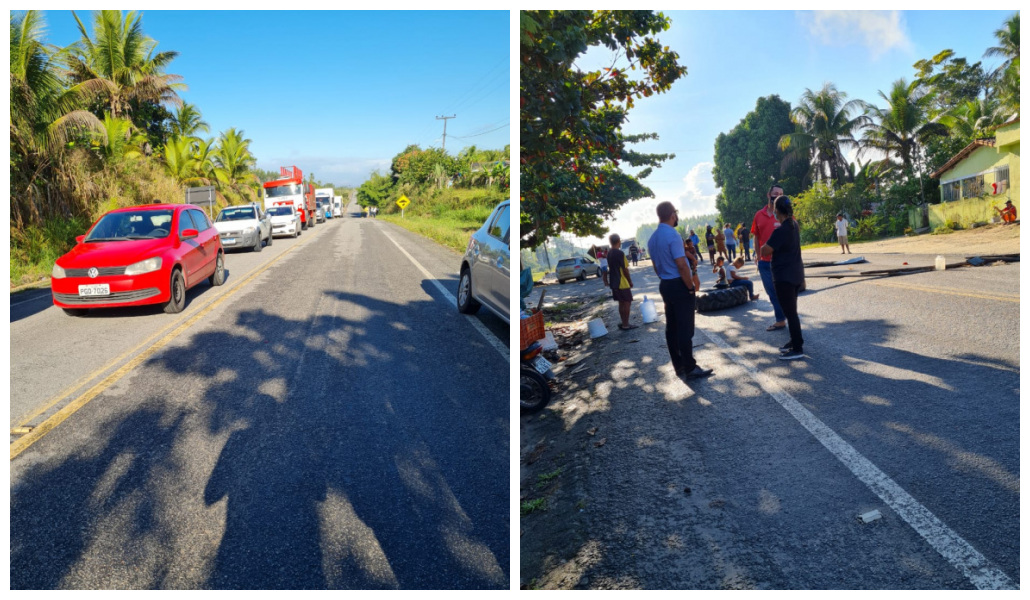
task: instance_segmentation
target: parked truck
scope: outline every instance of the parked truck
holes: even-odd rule
[[[281,175],[278,179],[263,183],[265,199],[265,210],[276,206],[293,205],[300,216],[302,229],[315,226],[315,214],[316,206],[314,188],[312,184],[304,183],[301,170],[295,166],[291,168],[281,167]]]
[[[325,218],[332,218],[333,216],[332,206],[333,202],[334,188],[319,188],[315,190],[316,202],[321,199]]]

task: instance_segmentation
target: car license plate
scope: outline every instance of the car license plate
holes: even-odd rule
[[[234,244],[236,243],[236,239],[234,238],[223,238],[222,243],[225,244]]]
[[[93,284],[91,285],[82,285],[78,286],[79,296],[82,297],[105,296],[110,295],[110,288],[109,284]]]
[[[533,361],[533,366],[538,373],[542,374],[546,374],[551,367],[551,363],[545,358],[541,356],[537,356]]]

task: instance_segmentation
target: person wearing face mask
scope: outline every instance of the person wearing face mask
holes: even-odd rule
[[[781,226],[775,217],[773,206],[773,200],[777,197],[783,195],[783,188],[778,185],[772,185],[767,193],[767,204],[756,212],[750,232],[755,235],[755,246],[756,250],[764,246],[776,228]],[[772,275],[772,255],[767,256],[759,252],[756,261],[762,283],[774,311],[775,322],[767,328],[767,331],[783,330],[786,326],[786,319],[779,301],[777,297]]]
[[[696,364],[692,351],[692,339],[694,334],[696,299],[696,291],[692,269],[685,252],[684,242],[675,228],[678,224],[677,212],[671,202],[661,202],[656,210],[660,223],[648,241],[647,249],[655,271],[660,280],[659,291],[665,305],[667,347],[676,374],[687,379],[706,377],[713,373],[712,369],[705,369]]]
[[[804,278],[799,227],[793,216],[793,207],[789,198],[781,195],[774,200],[774,209],[775,217],[780,224],[772,233],[761,249],[762,257],[771,257],[771,269],[776,293],[789,327],[790,341],[780,348],[780,360],[796,360],[804,357],[802,332],[797,309],[797,300]]]

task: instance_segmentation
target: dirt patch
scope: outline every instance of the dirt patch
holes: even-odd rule
[[[937,235],[927,234],[886,239],[868,242],[853,242],[849,244],[852,254],[885,254],[892,253],[960,255],[966,257],[981,255],[1015,254],[1020,252],[1019,244],[1020,228],[1019,223],[1011,225],[994,224],[972,229]],[[840,245],[832,247],[805,249],[805,255],[816,254],[840,254]]]

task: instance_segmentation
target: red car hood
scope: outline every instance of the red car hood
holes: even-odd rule
[[[79,243],[72,250],[57,260],[57,264],[64,268],[81,268],[127,266],[136,262],[150,258],[159,254],[173,243],[174,239],[166,238],[156,239]]]

